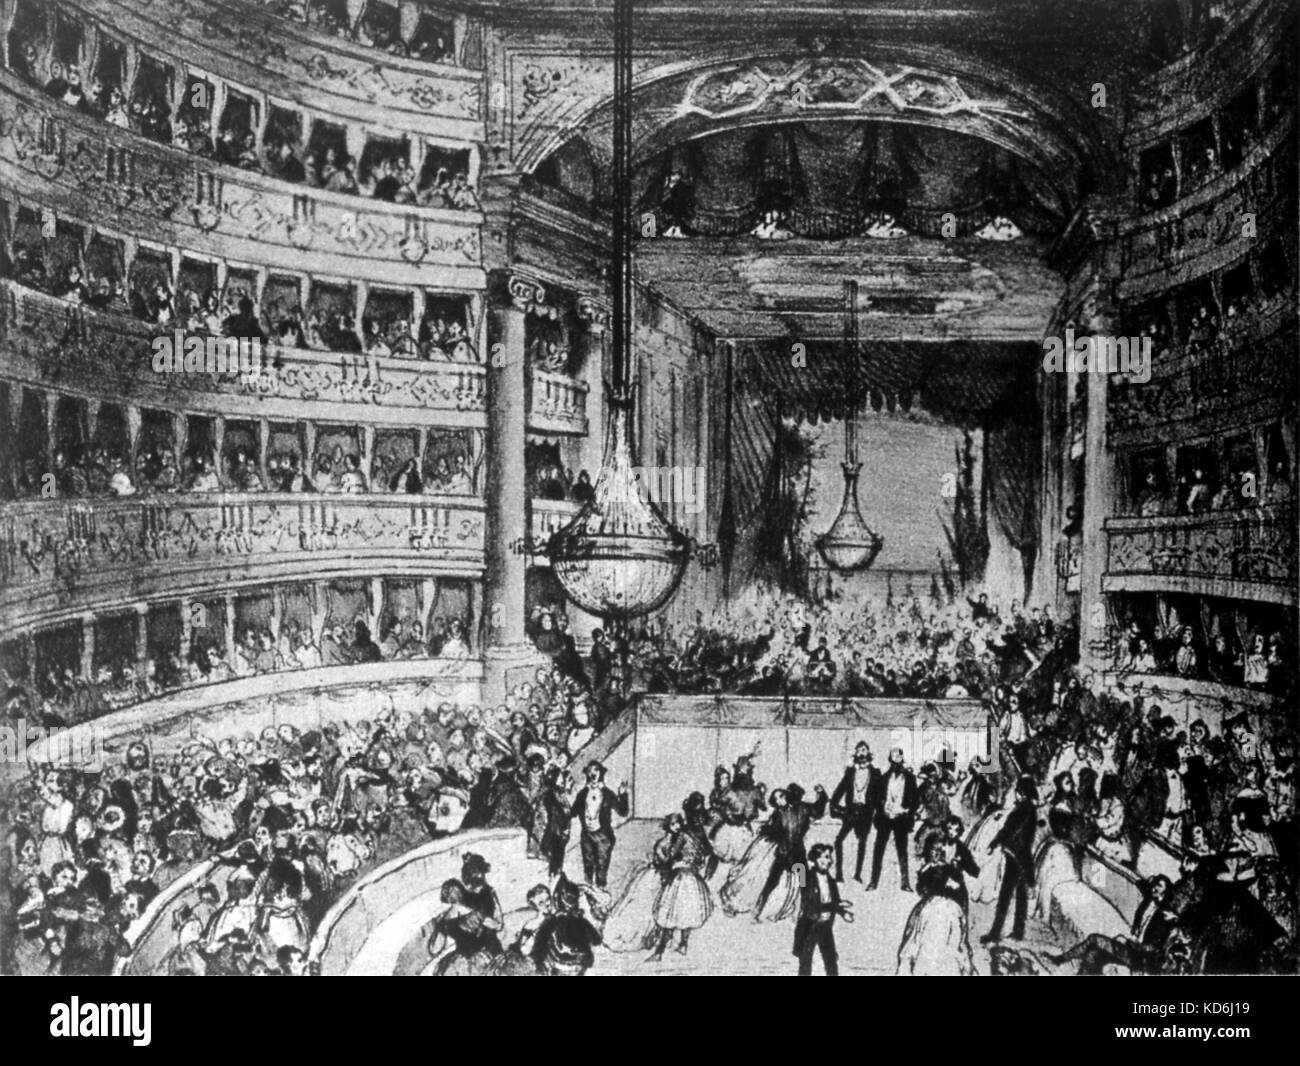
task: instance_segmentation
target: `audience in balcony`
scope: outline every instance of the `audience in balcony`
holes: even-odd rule
[[[478,210],[480,205],[466,169],[450,174],[444,166],[426,183],[422,183],[408,157],[392,153],[376,160],[369,173],[358,177],[358,160],[329,146],[320,160],[301,143],[270,133],[261,147],[246,115],[224,119],[214,141],[212,115],[207,109],[182,106],[175,112],[164,94],[155,88],[137,84],[133,98],[125,86],[107,87],[95,80],[87,91],[77,67],[53,61],[45,79],[36,71],[37,51],[30,41],[17,50],[11,69],[51,97],[120,129],[129,129],[148,139],[219,163],[265,174],[293,184],[306,184],[333,192],[365,196],[389,202],[457,210]],[[442,55],[441,37],[421,49],[426,54]]]
[[[348,14],[324,0],[260,0],[263,6],[278,16],[309,25],[334,36],[352,40],[359,44],[397,56],[433,63],[452,64],[456,63],[452,40],[452,27],[427,22],[422,23],[405,40],[396,26],[373,13],[363,13],[353,26],[349,24]]]
[[[1127,625],[1123,637],[1116,644],[1116,668],[1126,673],[1165,674],[1251,688],[1276,695],[1284,695],[1292,691],[1294,667],[1288,644],[1282,632],[1248,631],[1241,636],[1228,634],[1218,627],[1205,635],[1199,626],[1156,623],[1150,626],[1133,620]]]

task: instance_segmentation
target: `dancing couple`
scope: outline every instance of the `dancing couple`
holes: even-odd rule
[[[623,894],[610,911],[604,925],[604,943],[614,952],[651,948],[648,961],[659,961],[676,935],[678,954],[686,955],[691,933],[705,924],[714,910],[713,893],[706,882],[718,865],[708,835],[709,814],[704,796],[696,791],[686,798],[682,810],[667,817],[662,824],[663,834],[653,847],[650,861],[632,876]]]
[[[806,802],[804,788],[793,782],[787,788],[774,790],[769,801],[772,813],[739,862],[731,871],[720,893],[723,909],[729,915],[752,913],[754,922],[783,920],[794,915],[799,908],[801,886],[806,882],[807,858],[805,840],[812,821],[824,816],[830,798],[821,784],[815,787],[816,801]]]

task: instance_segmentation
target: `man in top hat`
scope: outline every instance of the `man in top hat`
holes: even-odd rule
[[[627,783],[622,783],[616,793],[604,785],[606,769],[600,762],[592,761],[587,764],[584,770],[586,785],[576,796],[569,815],[581,821],[580,849],[582,856],[585,881],[602,888],[606,887],[608,870],[615,839],[612,827],[612,818],[615,813],[624,818],[629,815],[630,801]]]
[[[840,818],[841,827],[834,844],[836,882],[843,882],[843,842],[850,832],[855,835],[857,842],[856,862],[854,879],[861,882],[866,839],[869,832],[874,811],[872,805],[876,791],[874,783],[879,774],[871,764],[872,756],[869,746],[864,740],[856,743],[852,764],[846,768],[843,776],[831,796],[830,803],[832,816]]]
[[[1016,802],[987,848],[990,855],[1000,846],[1006,859],[992,929],[980,939],[983,944],[999,942],[1011,898],[1015,895],[1015,914],[1011,939],[1023,940],[1028,904],[1028,890],[1033,884],[1033,843],[1037,822],[1037,787],[1031,775],[1021,775],[1016,787]]]
[[[890,750],[888,770],[876,778],[875,794],[871,802],[876,832],[873,854],[872,875],[868,890],[875,890],[878,885],[885,850],[891,835],[894,839],[903,891],[911,892],[907,852],[907,846],[919,801],[919,793],[914,774],[905,767],[903,749],[896,747]]]

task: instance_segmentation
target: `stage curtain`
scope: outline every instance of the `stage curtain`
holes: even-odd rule
[[[1031,420],[1006,420],[985,432],[984,475],[992,515],[1009,542],[1020,554],[1024,571],[1026,598],[1029,594],[1038,547],[1039,523],[1038,503],[1040,477],[1039,418]]]
[[[861,229],[863,184],[866,171],[864,149],[867,131],[863,124],[835,123],[803,123],[790,129],[791,191],[793,203],[789,216],[789,227],[800,236],[814,238],[834,238],[857,232]]]

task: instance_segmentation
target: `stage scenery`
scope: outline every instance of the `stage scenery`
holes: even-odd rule
[[[1298,6],[1290,0],[750,0],[3,0],[0,4],[0,727],[0,972],[24,976],[984,976],[1296,974],[1297,968],[1297,175]]]

